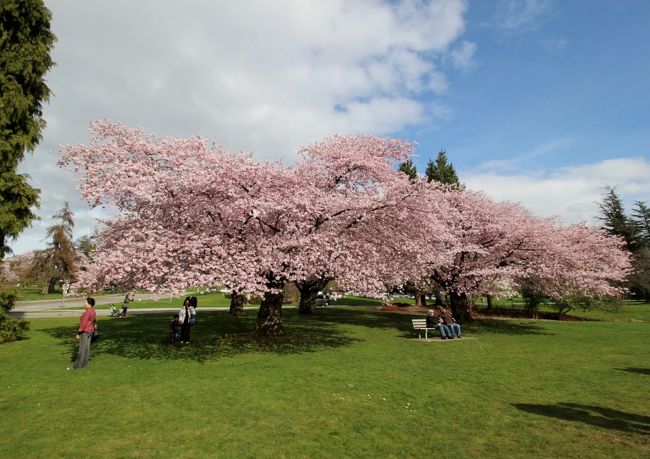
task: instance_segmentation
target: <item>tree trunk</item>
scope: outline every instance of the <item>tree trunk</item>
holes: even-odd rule
[[[415,302],[416,307],[422,307],[426,308],[427,306],[425,293],[419,292],[421,291],[416,291],[415,294]]]
[[[276,279],[272,274],[268,276],[267,286],[271,288],[276,289],[279,293],[274,293],[266,292],[260,305],[257,322],[256,330],[258,337],[271,337],[280,336],[285,334],[282,323],[281,315],[283,300],[283,292],[284,282]]]
[[[301,314],[316,314],[316,306],[315,302],[318,292],[323,290],[329,281],[327,278],[319,278],[301,282],[296,282],[296,286],[300,293],[300,299],[298,311]]]
[[[471,311],[471,306],[468,295],[464,293],[450,292],[449,297],[452,314],[457,320],[461,322],[471,320],[472,316]]]
[[[442,307],[444,306],[443,297],[443,292],[440,290],[436,290],[434,291],[435,299],[434,305],[437,307]]]
[[[56,278],[52,278],[47,280],[47,281],[44,285],[42,290],[42,294],[47,294],[52,293],[54,292],[54,288],[56,284]]]
[[[486,295],[487,303],[487,311],[492,312],[493,310],[493,299],[491,295]]]
[[[243,312],[244,305],[246,302],[246,297],[233,289],[231,293],[231,299],[229,313],[231,315],[237,315]]]

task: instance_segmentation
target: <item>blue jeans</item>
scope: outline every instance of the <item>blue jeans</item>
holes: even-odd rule
[[[438,328],[441,338],[445,339],[448,338],[452,338],[453,336],[452,332],[451,331],[448,326],[443,324],[440,324],[435,327]]]
[[[451,332],[451,336],[460,337],[461,335],[461,328],[459,324],[455,323],[451,323],[446,325]]]

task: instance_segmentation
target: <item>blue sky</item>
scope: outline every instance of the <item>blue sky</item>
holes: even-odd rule
[[[498,6],[509,2],[471,2],[467,11],[465,39],[477,44],[474,66],[468,70],[450,69],[451,90],[441,98],[454,112],[454,116],[430,126],[410,128],[404,135],[417,137],[424,151],[435,151],[444,146],[460,170],[471,170],[488,161],[503,161],[514,168],[540,172],[568,165],[584,164],[616,156],[648,156],[650,151],[650,26],[650,1],[531,1],[531,11],[529,21],[515,21],[507,28],[501,20]]]
[[[232,150],[253,151],[257,159],[294,161],[299,146],[339,133],[371,133],[417,141],[419,155],[414,161],[422,173],[428,160],[444,147],[464,183],[498,201],[518,201],[539,216],[556,215],[562,223],[585,221],[596,225],[597,203],[605,185],[615,186],[629,206],[635,200],[650,201],[650,1],[623,0],[469,0],[327,0],[241,0],[237,2],[150,0],[45,0],[53,15],[52,28],[58,39],[52,56],[57,64],[47,76],[54,96],[43,112],[48,125],[39,148],[20,165],[41,193],[40,220],[11,245],[17,254],[42,247],[50,217],[69,201],[76,216],[75,238],[93,231],[98,217],[110,217],[110,209],[91,209],[78,199],[74,175],[55,166],[59,145],[88,142],[88,122],[102,117],[144,128],[155,135],[187,137],[199,134]]]

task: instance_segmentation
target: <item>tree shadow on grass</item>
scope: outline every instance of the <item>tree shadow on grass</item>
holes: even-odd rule
[[[539,415],[575,422],[580,422],[594,426],[630,433],[639,434],[650,434],[650,417],[621,411],[603,407],[570,403],[560,403],[553,405],[527,404],[513,404],[513,406],[520,410]]]
[[[479,334],[495,334],[518,335],[554,335],[538,322],[518,322],[514,320],[499,320],[483,319],[481,320],[476,320],[466,324],[465,328],[469,331]]]
[[[373,309],[354,309],[332,308],[327,310],[320,309],[315,316],[312,316],[315,322],[324,323],[346,324],[374,328],[386,328],[402,330],[411,330],[411,319],[418,316],[399,313],[381,313]]]
[[[130,358],[169,360],[187,360],[203,362],[250,353],[296,354],[349,345],[360,340],[348,336],[338,327],[323,323],[302,323],[292,320],[285,321],[286,335],[271,339],[258,339],[254,332],[256,320],[256,314],[246,314],[239,317],[233,317],[224,312],[199,312],[199,321],[191,330],[191,344],[169,345],[169,326],[171,314],[156,314],[134,315],[124,319],[114,319],[100,320],[98,324],[102,337],[92,345],[91,356],[106,354]],[[68,327],[57,327],[43,330],[58,340],[70,342],[69,349],[73,359],[79,345],[69,337],[75,332]]]
[[[399,330],[406,339],[415,336],[411,320],[417,318],[424,318],[423,315],[414,314],[382,312],[372,309],[338,309],[319,310],[314,321],[348,324],[373,328],[383,328]],[[483,319],[462,324],[463,333],[469,335],[492,334],[525,335],[552,335],[543,326],[535,322],[524,323],[511,321]]]
[[[646,375],[650,375],[650,368],[641,368],[629,367],[627,368],[618,369],[618,370],[623,371],[629,372]]]

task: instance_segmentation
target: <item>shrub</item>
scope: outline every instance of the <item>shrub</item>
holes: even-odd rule
[[[0,344],[23,338],[26,332],[29,328],[29,322],[22,320],[14,319],[8,316],[8,312],[13,308],[16,300],[16,293],[13,291],[2,291],[0,294]]]

